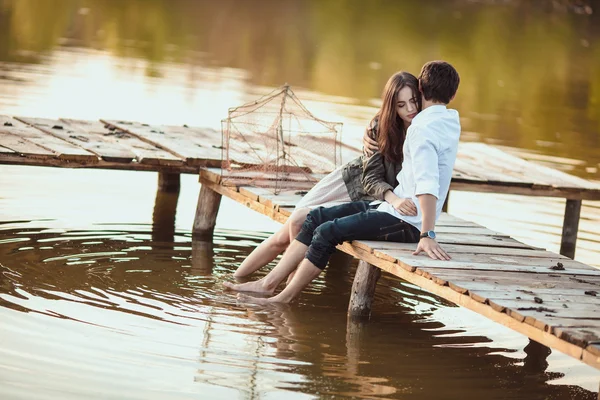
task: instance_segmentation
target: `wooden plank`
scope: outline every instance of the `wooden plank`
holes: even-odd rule
[[[563,295],[563,300],[559,301],[555,300],[546,300],[545,302],[541,296],[515,296],[515,298],[488,299],[488,303],[497,310],[510,309],[516,311],[526,312],[530,315],[539,317],[543,316],[552,317],[558,320],[564,321],[561,326],[570,326],[596,324],[600,329],[600,309],[598,302],[579,303],[572,301],[567,301],[568,296]],[[517,294],[513,290],[512,294]]]
[[[136,122],[108,120],[102,120],[102,122],[135,136],[139,139],[166,151],[184,160],[187,165],[216,167],[221,165],[222,152],[221,149],[221,134],[214,130],[207,128],[199,128],[171,126],[152,126]]]
[[[494,182],[497,183],[508,183],[527,187],[531,187],[534,183],[524,178],[523,174],[513,173],[510,169],[498,168],[494,168],[494,164],[486,158],[478,159],[475,155],[469,154],[458,154],[454,168],[457,172],[461,174],[463,179],[467,178],[488,183]]]
[[[528,299],[532,301],[538,298],[543,302],[538,304],[553,302],[561,302],[567,304],[567,307],[570,303],[581,304],[596,304],[600,309],[600,296],[585,295],[581,290],[575,289],[564,290],[561,294],[557,290],[539,291],[541,290],[531,291],[523,289],[517,290],[508,290],[505,288],[498,288],[494,290],[485,290],[469,291],[469,295],[476,300],[481,302],[494,301]]]
[[[580,200],[600,200],[600,190],[592,189],[560,188],[554,188],[547,186],[541,186],[525,187],[517,185],[492,183],[480,183],[464,179],[458,178],[452,180],[450,190],[466,191],[488,193],[499,193],[520,195],[529,196],[552,197]]]
[[[437,270],[434,272],[428,272],[423,275],[435,281],[441,285],[449,285],[454,290],[464,293],[471,291],[477,291],[483,288],[487,290],[493,289],[504,288],[507,290],[527,290],[535,293],[540,290],[547,289],[557,289],[559,292],[565,289],[574,289],[579,290],[580,295],[584,295],[586,291],[596,291],[600,290],[600,277],[594,276],[589,276],[575,277],[565,274],[544,274],[540,273],[536,274],[521,272],[501,272],[468,270],[448,269],[446,270]]]
[[[505,152],[495,147],[480,143],[473,142],[465,143],[460,148],[462,153],[469,154],[479,159],[484,159],[487,165],[493,165],[502,166],[508,170],[525,178],[524,179],[536,184],[545,184],[559,188],[575,188],[600,189],[598,185],[584,179],[570,175],[561,171],[543,166],[523,159]]]
[[[542,250],[526,249],[517,249],[511,248],[509,253],[504,247],[493,247],[445,244],[442,248],[455,260],[461,260],[460,255],[465,254],[475,256],[485,256],[512,257],[518,256],[533,259],[567,260],[566,257],[553,253]],[[413,254],[417,244],[407,243],[396,243],[365,241],[359,241],[361,247],[371,248],[376,256],[394,262],[397,258]]]
[[[260,203],[245,195],[238,192],[234,189],[217,184],[209,180],[205,179],[201,176],[200,179],[200,183],[216,192],[226,196],[244,205],[249,208],[275,220],[282,223],[286,221],[287,217],[281,214],[275,209]]]
[[[523,272],[539,274],[545,274],[549,273],[558,274],[575,274],[583,276],[600,276],[600,271],[584,265],[579,266],[582,268],[573,267],[569,267],[568,270],[551,271],[547,266],[541,265],[537,265],[533,262],[511,263],[485,263],[435,260],[426,260],[424,256],[411,256],[413,257],[399,257],[398,261],[417,268],[422,271],[425,271],[432,274],[436,274],[441,270],[458,270],[481,271],[518,272]],[[416,260],[417,257],[421,258],[421,260]]]
[[[70,125],[63,121],[43,118],[18,117],[19,120],[27,124],[48,134],[80,147],[108,161],[128,163],[134,160],[136,157],[135,153],[123,146],[113,141],[110,136],[106,136],[100,133],[89,131]]]
[[[20,155],[27,157],[43,159],[48,158],[54,158],[56,154],[22,138],[20,136],[5,132],[0,129],[0,153],[6,154],[17,153]]]
[[[91,121],[71,119],[61,119],[61,121],[71,127],[83,132],[92,137],[100,141],[104,141],[112,145],[116,144],[134,155],[137,162],[143,164],[167,166],[176,166],[183,165],[184,160],[153,145],[139,139],[135,136],[118,130],[107,125],[99,121]],[[107,157],[101,154],[106,159]]]
[[[22,122],[6,116],[0,116],[0,131],[9,134],[15,135],[36,145],[54,153],[58,159],[83,163],[94,163],[98,162],[98,157],[82,148],[71,144],[65,141],[45,133]]]
[[[441,233],[436,237],[439,244],[446,245],[450,244],[455,245],[463,245],[476,246],[493,247],[524,249],[534,249],[534,247],[527,245],[505,236],[490,236],[463,234]],[[379,250],[392,249],[396,247],[394,242],[387,242],[390,244],[383,244],[386,242],[381,242],[375,247]],[[361,246],[365,243],[373,243],[370,241],[358,241],[356,245]]]
[[[0,145],[0,155],[5,154],[13,155],[17,155],[18,154],[14,151],[8,148],[4,147]],[[0,144],[2,140],[2,139],[0,136]]]

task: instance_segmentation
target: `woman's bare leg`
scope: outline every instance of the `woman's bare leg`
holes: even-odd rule
[[[240,265],[233,275],[236,277],[244,277],[253,273],[272,261],[286,249],[289,244],[289,219],[279,230],[257,246]]]
[[[287,248],[291,240],[296,237],[302,226],[310,209],[309,208],[295,210],[278,232],[274,234],[257,246],[241,264],[233,275],[236,277],[244,277],[251,274],[271,262]]]
[[[269,272],[269,274],[259,280],[240,284],[236,284],[225,282],[224,284],[227,288],[238,291],[254,292],[268,294],[273,294],[275,290],[287,277],[290,273],[296,269],[304,257],[308,247],[295,239],[290,245],[285,253],[274,269]]]

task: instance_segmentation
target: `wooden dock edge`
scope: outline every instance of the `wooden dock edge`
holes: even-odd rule
[[[483,298],[476,296],[471,297],[469,292],[448,282],[426,274],[419,274],[420,269],[379,257],[378,253],[357,242],[341,244],[338,249],[363,261],[420,287],[451,302],[469,309],[495,322],[499,323],[540,343],[557,350],[581,361],[595,368],[600,370],[600,353],[598,343],[590,343],[584,348],[559,337],[560,332],[548,331],[548,326],[542,324],[532,325],[537,321],[523,320],[519,315],[507,313],[506,310],[497,311]],[[203,187],[230,198],[280,223],[284,223],[290,215],[290,208],[281,208],[275,204],[264,204],[260,202],[258,196],[247,192],[241,193],[237,187],[227,187],[220,185],[218,176],[212,173],[201,173],[199,180]],[[356,309],[361,309],[363,314],[367,314],[364,308],[350,300],[351,305]]]

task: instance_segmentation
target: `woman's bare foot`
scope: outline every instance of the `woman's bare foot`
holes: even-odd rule
[[[265,294],[272,295],[276,289],[273,288],[269,288],[266,283],[264,278],[259,280],[255,281],[237,284],[226,282],[223,283],[224,286],[231,290],[245,292],[252,292]]]

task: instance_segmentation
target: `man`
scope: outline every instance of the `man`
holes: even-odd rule
[[[272,295],[279,284],[298,267],[293,278],[282,292],[275,296],[267,298],[256,298],[239,295],[242,299],[259,303],[281,302],[288,303],[296,297],[325,267],[336,246],[344,241],[361,240],[381,240],[399,242],[418,243],[415,255],[424,252],[433,259],[448,260],[449,256],[435,240],[435,222],[439,216],[449,188],[460,135],[460,123],[457,111],[447,109],[446,105],[454,98],[460,81],[457,71],[448,63],[441,61],[433,61],[424,65],[419,76],[419,88],[422,98],[422,111],[413,120],[408,130],[403,150],[404,158],[402,168],[397,177],[398,185],[393,191],[385,192],[385,202],[378,205],[366,202],[354,202],[330,208],[318,208],[310,212],[299,233],[275,268],[266,276],[258,281],[241,284],[224,283],[226,287],[237,291],[257,292]],[[406,211],[416,206],[417,216],[410,216]]]

